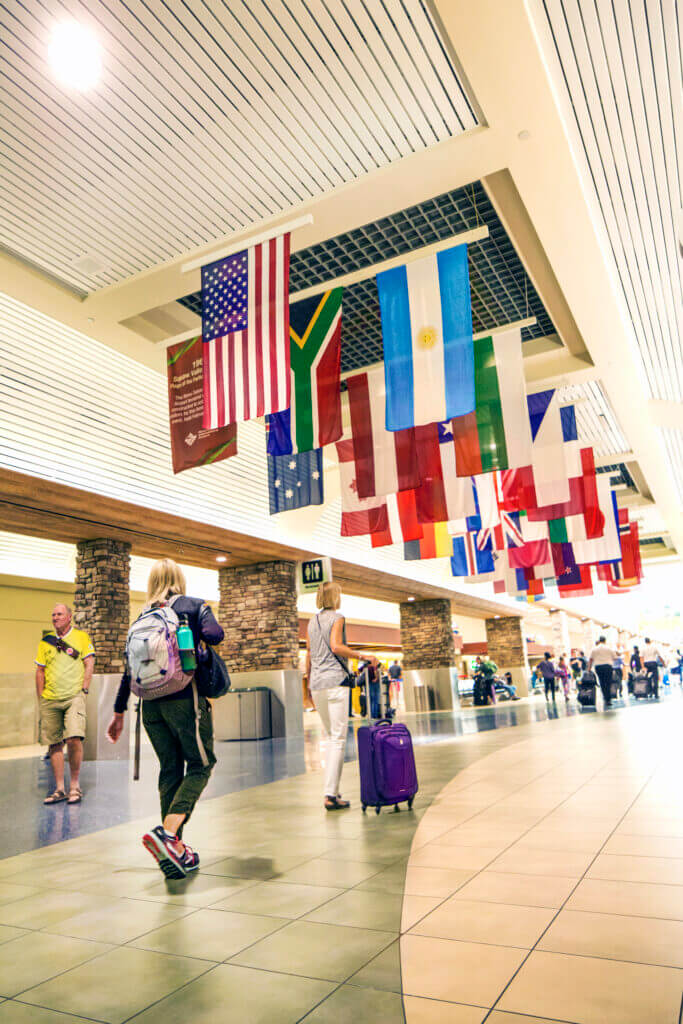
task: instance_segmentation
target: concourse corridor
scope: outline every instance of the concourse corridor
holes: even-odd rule
[[[134,821],[0,860],[0,1020],[5,1024],[74,1024],[78,1021],[215,1024],[226,1019],[279,1024],[370,1021],[421,1024],[535,1024],[551,1021],[585,1024],[678,1024],[683,984],[683,827],[680,793],[682,702],[674,698],[661,705],[636,705],[607,714],[576,715],[416,744],[420,789],[413,813],[361,814],[357,800],[357,763],[346,764],[343,783],[354,804],[348,813],[323,814],[318,770],[208,799],[197,808],[188,836],[203,857],[200,874],[188,882],[165,882],[139,843],[149,819]]]

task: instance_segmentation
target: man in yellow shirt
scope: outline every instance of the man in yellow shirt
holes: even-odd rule
[[[94,669],[94,650],[88,634],[71,626],[72,614],[70,607],[58,603],[51,614],[54,632],[46,634],[39,644],[36,659],[36,688],[39,700],[41,739],[48,745],[56,786],[55,791],[45,799],[44,803],[51,804],[67,801],[70,805],[80,802],[82,795],[79,783],[86,723],[86,698]],[[71,775],[68,797],[65,790],[63,745],[66,740]]]

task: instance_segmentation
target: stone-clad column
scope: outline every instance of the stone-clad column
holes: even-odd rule
[[[507,616],[496,618],[489,618],[485,620],[488,656],[498,667],[500,675],[510,671],[518,696],[523,697],[528,695],[529,669],[523,620],[519,617]]]
[[[553,650],[555,657],[559,658],[561,655],[570,656],[571,643],[570,639],[567,613],[562,609],[551,609],[549,615],[553,640]]]
[[[271,690],[271,719],[273,736],[297,736],[303,734],[303,705],[299,656],[298,623],[295,563],[283,560],[219,569],[220,600],[218,618],[225,631],[225,638],[221,650],[232,676],[233,689],[264,686]],[[214,706],[214,723],[217,739],[235,738],[233,723],[227,719],[231,701],[217,701]]]
[[[457,681],[456,658],[453,635],[451,603],[447,598],[400,603],[400,621],[406,707],[408,711],[449,710],[457,703]]]
[[[78,542],[77,549],[74,603],[74,623],[77,628],[85,630],[91,638],[96,653],[95,672],[99,674],[119,673],[123,670],[125,644],[130,618],[130,543],[106,538]]]
[[[266,669],[290,669],[298,667],[298,625],[295,563],[288,561],[273,561],[244,566],[219,568],[220,605],[218,618],[225,632],[225,638],[221,649],[230,670],[236,672],[260,671]]]

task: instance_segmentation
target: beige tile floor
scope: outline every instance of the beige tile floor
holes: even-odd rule
[[[421,790],[413,813],[362,815],[357,805],[346,814],[326,815],[320,807],[318,772],[201,803],[187,833],[202,855],[202,872],[189,882],[166,882],[140,845],[140,832],[152,822],[135,822],[0,861],[0,1024],[125,1024],[223,1024],[227,1020],[261,1024],[357,1024],[361,1022],[425,1024],[678,1024],[683,986],[683,799],[680,792],[683,703],[637,707],[613,714],[576,717],[454,739],[417,748]],[[346,791],[357,788],[357,768],[345,766]]]

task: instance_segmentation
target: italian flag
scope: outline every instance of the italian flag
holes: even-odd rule
[[[484,473],[527,466],[532,463],[532,441],[527,405],[522,353],[521,332],[517,329],[474,340],[475,392],[476,403],[474,412],[452,419],[456,451],[457,476],[474,476]]]

